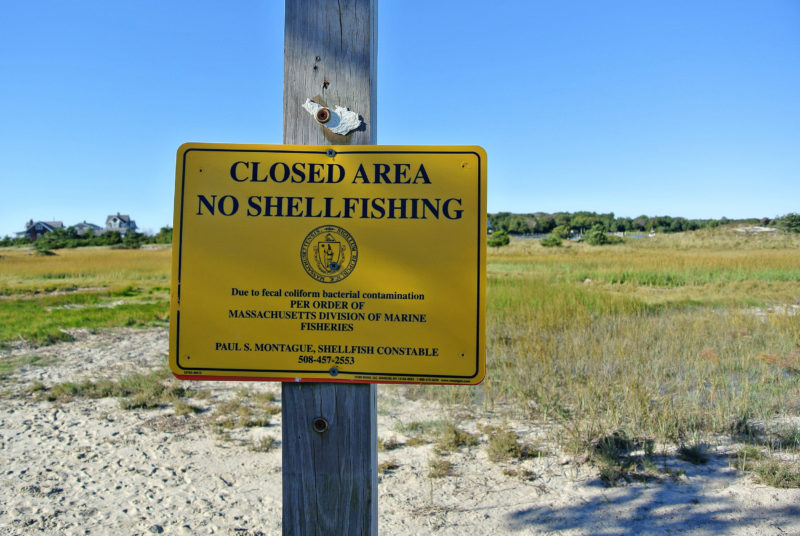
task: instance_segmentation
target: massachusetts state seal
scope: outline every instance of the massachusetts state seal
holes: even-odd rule
[[[312,230],[305,238],[300,249],[300,256],[303,267],[310,276],[316,280],[325,283],[336,283],[346,278],[354,269],[358,259],[358,251],[356,243],[352,236],[343,228],[333,225],[325,225]]]

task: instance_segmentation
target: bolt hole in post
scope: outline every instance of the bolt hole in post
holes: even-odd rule
[[[316,417],[312,422],[312,426],[315,432],[321,434],[327,431],[329,427],[329,423],[325,418],[321,417]]]

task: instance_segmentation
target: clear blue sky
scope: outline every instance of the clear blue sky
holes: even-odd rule
[[[482,145],[489,154],[489,211],[535,212],[590,210],[634,217],[640,214],[711,218],[771,217],[800,210],[800,0],[736,1],[480,1],[382,0],[379,7],[378,141],[382,144]],[[174,1],[3,1],[0,29],[0,236],[23,230],[26,220],[62,220],[67,225],[86,220],[102,225],[108,213],[130,214],[145,231],[172,224],[175,152],[183,142],[282,143],[283,1]]]

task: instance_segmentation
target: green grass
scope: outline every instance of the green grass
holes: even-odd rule
[[[448,476],[455,476],[455,467],[451,461],[437,457],[435,458],[431,458],[428,463],[428,477],[433,479],[436,478],[442,478]]]
[[[713,445],[717,437],[734,434],[742,422],[766,422],[800,414],[800,314],[790,314],[800,302],[800,238],[791,236],[745,236],[724,230],[649,240],[628,241],[625,245],[598,247],[570,243],[561,248],[542,248],[532,240],[515,240],[506,248],[488,250],[487,299],[487,380],[476,388],[420,386],[403,390],[408,396],[432,399],[442,403],[512,413],[515,417],[549,425],[552,441],[568,452],[586,454],[599,461],[594,445],[615,433],[664,446],[686,447],[685,438],[692,438],[692,445]],[[626,454],[615,463],[605,463],[608,483],[651,474],[644,456]],[[698,462],[702,453],[686,451],[683,455]],[[786,446],[795,439],[787,434]]]
[[[758,431],[752,423],[773,423],[800,415],[800,250],[800,236],[786,234],[744,235],[725,228],[629,241],[621,245],[597,247],[566,242],[561,248],[542,248],[536,241],[513,239],[507,247],[488,249],[486,317],[487,378],[481,386],[391,386],[410,398],[429,399],[477,417],[484,409],[529,421],[532,426],[546,424],[550,441],[565,452],[582,455],[601,467],[609,483],[664,474],[653,470],[651,457],[632,448],[713,446],[723,434],[781,455],[797,453],[800,434],[796,429]],[[0,345],[22,339],[41,344],[70,338],[63,328],[167,325],[170,250],[135,251],[92,248],[43,257],[13,249],[0,252]],[[245,401],[242,396],[216,409],[213,419],[220,430],[268,423],[271,401]],[[454,425],[448,435],[446,421],[420,421],[400,426],[407,446],[439,442],[442,453],[458,449]],[[90,396],[82,393],[116,393],[120,386],[100,383],[63,388],[66,396]],[[498,459],[517,456],[526,447],[510,436],[496,446]],[[606,441],[611,437],[637,438],[628,446]],[[705,447],[698,452],[682,451],[686,459],[701,460]],[[113,394],[135,405],[137,396]],[[25,363],[7,363],[4,375]],[[769,481],[795,483],[791,477]]]
[[[0,380],[5,380],[20,367],[28,366],[41,367],[45,367],[53,363],[56,360],[53,358],[49,358],[33,355],[22,355],[18,356],[13,356],[0,359]]]
[[[515,459],[519,459],[523,457],[523,448],[516,433],[506,428],[485,427],[483,431],[488,435],[488,441],[487,452],[489,460],[496,463],[505,462]]]
[[[390,438],[385,440],[379,437],[378,440],[378,451],[389,451],[397,449],[405,445],[394,438]]]
[[[168,321],[168,302],[164,301],[153,303],[128,303],[105,307],[99,306],[98,296],[75,294],[70,301],[63,297],[32,300],[28,299],[14,299],[0,301],[0,341],[8,342],[21,339],[40,345],[63,341],[68,341],[72,338],[62,331],[69,328],[88,327],[114,327],[127,326],[131,327],[166,326]],[[80,305],[80,308],[59,308],[70,305]]]
[[[447,424],[445,420],[426,420],[422,421],[412,421],[407,423],[399,422],[395,425],[396,431],[409,435],[424,436],[430,438],[438,434]]]
[[[68,402],[76,398],[100,398],[115,397],[120,399],[120,407],[127,409],[148,409],[162,407],[179,402],[180,398],[186,396],[187,392],[177,381],[173,380],[170,372],[166,368],[157,370],[144,374],[136,374],[117,380],[108,380],[57,383],[50,387],[39,389],[40,396],[50,401]]]
[[[238,389],[234,397],[216,404],[211,419],[212,424],[219,433],[239,428],[248,428],[265,427],[270,424],[270,417],[280,412],[280,406],[274,403],[275,398],[272,393],[260,393],[247,389]]]
[[[169,250],[113,250],[105,248],[85,248],[74,250],[59,250],[57,255],[43,257],[27,254],[26,250],[5,249],[0,257],[0,346],[21,340],[40,345],[71,340],[63,330],[76,327],[166,326],[169,318]]]
[[[478,437],[472,434],[466,432],[458,428],[453,423],[445,423],[439,432],[439,436],[434,447],[435,451],[440,454],[454,452],[464,447],[474,446],[478,444]]]
[[[394,459],[381,462],[378,466],[378,473],[381,474],[391,473],[398,469],[401,465],[395,460]]]
[[[177,400],[173,402],[173,406],[174,414],[177,416],[189,415],[199,413],[203,411],[202,408],[193,404],[185,402],[181,400]]]
[[[547,452],[527,443],[521,443],[518,435],[510,429],[506,427],[483,426],[480,430],[488,436],[487,450],[487,454],[490,461],[497,463],[502,463],[517,460],[546,456]]]
[[[691,445],[681,444],[678,448],[677,453],[677,457],[682,460],[697,465],[702,465],[708,463],[710,460],[706,445],[700,443],[690,444]]]
[[[766,453],[754,446],[747,446],[737,454],[734,464],[739,470],[749,473],[757,482],[778,488],[800,488],[800,463],[777,458],[774,453]]]
[[[664,465],[660,469],[654,461],[654,442],[646,438],[631,438],[623,432],[616,432],[609,435],[597,438],[588,448],[588,461],[598,468],[600,480],[607,486],[616,486],[632,481],[645,482],[662,480],[665,476],[674,477],[681,474]]]
[[[254,452],[267,452],[273,448],[274,448],[276,442],[275,439],[269,436],[263,436],[250,444],[249,449]]]

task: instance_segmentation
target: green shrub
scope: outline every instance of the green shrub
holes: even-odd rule
[[[170,226],[166,226],[161,228],[159,232],[152,238],[152,242],[158,244],[170,244],[172,241],[173,230]]]
[[[122,240],[122,247],[128,249],[139,249],[145,237],[142,234],[134,232],[128,232]]]
[[[544,247],[560,247],[562,244],[562,239],[555,236],[550,236],[540,240],[540,244]]]
[[[499,247],[504,246],[509,244],[510,239],[506,231],[497,231],[491,235],[487,242],[488,246],[493,247]]]
[[[775,219],[775,223],[778,227],[786,231],[791,232],[800,233],[800,214],[796,213],[790,213]]]
[[[698,443],[690,445],[682,444],[677,448],[677,457],[682,460],[697,465],[707,464],[710,458],[705,445]]]
[[[441,458],[431,458],[428,463],[429,472],[428,475],[429,478],[440,478],[448,476],[454,476],[455,474],[453,463]]]
[[[737,454],[734,465],[737,469],[749,473],[758,482],[777,488],[800,488],[800,467],[797,462],[779,459],[763,452],[756,446],[750,445],[745,447]]]
[[[57,249],[74,248],[92,246],[114,246],[118,249],[138,249],[143,244],[170,244],[172,240],[172,228],[168,226],[162,227],[158,234],[150,236],[133,231],[126,233],[124,237],[117,231],[105,231],[99,236],[89,233],[78,235],[74,227],[60,228],[42,235],[37,241],[33,242],[26,238],[11,238],[7,236],[0,240],[0,247],[27,245],[33,244],[38,253]]]
[[[494,429],[487,432],[489,437],[487,451],[489,460],[495,462],[501,462],[508,461],[514,458],[521,458],[523,451],[522,447],[519,442],[517,434],[510,430],[506,429]]]
[[[568,239],[570,235],[570,228],[566,225],[560,225],[552,229],[551,236],[563,240]]]
[[[475,446],[478,442],[478,437],[459,429],[450,423],[445,423],[444,427],[441,431],[440,436],[436,444],[435,449],[438,453],[444,453],[456,451],[462,447]]]
[[[595,224],[584,236],[584,241],[590,245],[606,245],[623,243],[624,241],[621,237],[606,234],[603,226],[599,224]]]

